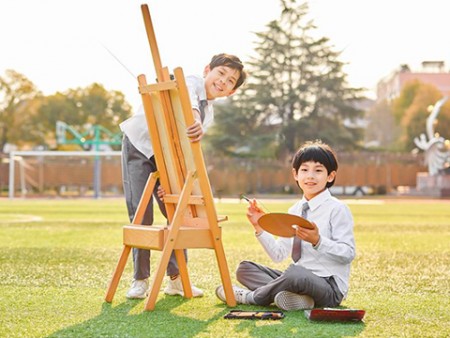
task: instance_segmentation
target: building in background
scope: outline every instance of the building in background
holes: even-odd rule
[[[395,70],[389,75],[379,81],[377,85],[377,100],[380,101],[386,99],[389,101],[399,96],[402,89],[406,83],[414,80],[418,80],[421,82],[434,85],[438,89],[439,89],[444,96],[450,96],[450,72],[445,69],[445,61],[422,61],[422,68],[418,71],[411,70],[408,65],[401,65],[399,69]]]

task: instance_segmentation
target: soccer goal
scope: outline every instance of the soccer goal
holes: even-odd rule
[[[121,175],[121,151],[13,151],[9,154],[8,177],[8,194],[11,199],[18,195],[22,197],[92,197],[96,198],[110,196],[118,196],[123,194]]]

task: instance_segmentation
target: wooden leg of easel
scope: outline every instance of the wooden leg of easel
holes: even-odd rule
[[[187,298],[191,298],[193,297],[192,290],[189,278],[184,252],[182,249],[177,249],[179,250],[175,250],[175,253],[179,269],[179,271],[182,282],[184,293],[184,297]]]
[[[145,305],[145,310],[150,311],[154,310],[155,305],[156,301],[168,264],[173,246],[172,247],[168,246],[162,251],[162,255],[160,259],[156,273],[154,275],[152,283],[150,287],[150,293],[148,297],[147,301]]]
[[[121,277],[127,262],[127,260],[131,250],[131,247],[125,245],[123,248],[122,253],[117,264],[116,268],[114,272],[111,280],[105,297],[105,301],[108,302],[112,302],[114,296]]]
[[[156,301],[169,260],[173,249],[174,249],[175,243],[182,220],[184,214],[186,210],[190,194],[191,194],[196,174],[195,172],[189,172],[186,178],[186,181],[181,192],[179,202],[176,210],[174,214],[167,241],[164,246],[156,274],[155,275],[150,289],[150,293],[147,302],[145,306],[145,310],[153,310],[155,306]],[[183,252],[181,255],[176,253],[178,262],[182,262],[178,257],[182,257],[183,261],[180,272],[182,271],[187,277],[187,269],[184,261]]]
[[[157,271],[154,275],[152,283],[150,287],[150,293],[148,297],[147,301],[145,305],[145,310],[150,311],[154,310],[156,301],[164,276],[171,254],[173,248],[173,244],[171,245],[167,245],[163,251],[159,262]],[[178,263],[179,264],[180,272],[181,277],[183,278],[183,273],[186,280],[187,275],[187,270],[184,253],[180,250],[176,250],[175,252],[178,262],[183,262],[182,264]],[[190,298],[192,298],[192,291],[189,284]],[[186,288],[184,288],[186,297]],[[176,252],[181,251],[181,254]]]
[[[218,264],[222,282],[226,298],[227,305],[231,307],[236,307],[236,302],[234,294],[232,287],[231,280],[227,263],[223,247],[221,240],[217,240],[215,246],[215,251]]]

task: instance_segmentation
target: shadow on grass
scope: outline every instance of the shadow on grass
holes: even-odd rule
[[[183,297],[167,297],[157,301],[154,311],[143,311],[143,300],[127,300],[115,306],[110,303],[103,302],[101,312],[99,315],[81,323],[59,330],[46,337],[137,337],[193,337],[202,332],[208,332],[208,326],[217,319],[222,318],[226,311],[224,310],[211,316],[211,311],[205,320],[196,319],[189,316],[188,312],[186,316],[171,312],[173,309],[185,305],[192,300],[181,298]]]
[[[165,297],[158,301],[154,311],[147,312],[142,309],[143,300],[128,300],[115,306],[109,303],[103,303],[101,311],[99,315],[81,323],[57,331],[46,337],[52,338],[57,337],[191,337],[203,336],[220,337],[279,337],[300,336],[307,337],[311,336],[318,337],[346,337],[357,336],[364,330],[365,326],[364,322],[352,323],[336,323],[312,322],[306,319],[302,311],[284,313],[286,317],[281,320],[246,320],[242,319],[232,320],[223,319],[224,315],[232,309],[223,304],[211,307],[211,311],[199,314],[195,304],[191,303],[196,316],[203,319],[193,318],[190,313],[178,309],[174,311],[177,307],[187,308],[192,300],[185,299],[180,297]],[[244,310],[270,310],[270,308],[260,308],[242,305],[239,309]]]

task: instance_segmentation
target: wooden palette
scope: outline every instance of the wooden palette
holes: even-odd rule
[[[295,225],[306,228],[310,229],[314,229],[314,226],[307,220],[299,216],[285,213],[270,213],[262,215],[258,221],[258,225],[266,231],[274,235],[284,237],[291,237],[295,236],[296,231],[292,226]]]

